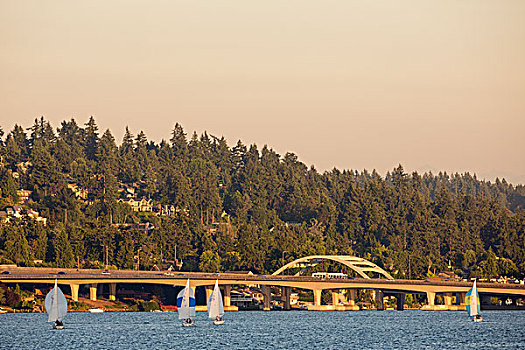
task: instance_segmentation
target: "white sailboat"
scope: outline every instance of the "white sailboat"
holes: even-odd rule
[[[190,327],[195,325],[194,319],[196,315],[195,306],[195,298],[193,289],[189,285],[189,278],[184,289],[180,291],[177,297],[177,305],[179,317],[178,316],[179,320],[182,320],[182,325],[185,327]]]
[[[207,302],[207,306],[209,318],[215,320],[212,322],[216,325],[220,325],[224,324],[223,316],[224,314],[224,309],[222,297],[218,284],[218,280],[216,280],[215,286],[212,293],[209,298]]]
[[[470,317],[473,317],[473,322],[481,322],[482,318],[480,314],[480,305],[479,296],[477,291],[476,280],[475,280],[472,288],[467,292],[466,297],[466,308],[468,313]]]
[[[55,284],[53,289],[46,295],[45,301],[45,305],[48,315],[48,322],[54,322],[53,328],[58,329],[63,329],[64,325],[62,322],[67,313],[67,301],[62,291],[57,285],[57,280],[55,280]]]

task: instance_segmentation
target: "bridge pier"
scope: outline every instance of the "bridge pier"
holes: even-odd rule
[[[428,311],[452,311],[465,310],[465,293],[456,293],[456,303],[454,304],[452,303],[453,293],[451,292],[444,292],[443,295],[444,305],[435,305],[435,292],[426,292],[427,296],[427,305],[425,305],[420,309]]]
[[[332,310],[341,311],[350,311],[359,310],[359,308],[355,303],[355,298],[353,299],[354,304],[352,305],[348,302],[344,295],[342,290],[332,290]],[[330,310],[329,306],[326,306],[327,309]]]
[[[313,290],[314,298],[314,306],[321,306],[322,302],[322,290],[320,289],[315,289]]]
[[[325,311],[332,310],[335,308],[331,305],[322,305],[322,289],[313,289],[314,302],[313,305],[308,305],[308,310],[313,311]]]
[[[283,309],[285,310],[289,310],[291,309],[291,305],[290,301],[291,293],[292,290],[291,287],[289,287],[283,286],[285,287],[281,287],[281,299],[283,303]]]
[[[90,300],[92,301],[96,301],[97,299],[97,290],[98,284],[96,283],[92,283],[89,288],[90,290]]]
[[[109,286],[109,300],[114,301],[116,301],[116,283],[110,283]]]
[[[238,311],[238,307],[234,305],[231,305],[231,285],[224,285],[223,294],[224,303],[224,307],[225,311]]]
[[[333,290],[331,291],[332,299],[332,304],[334,307],[335,308],[339,305],[340,299],[340,294],[339,290]]]
[[[73,301],[78,302],[78,298],[79,286],[78,284],[70,284],[71,293],[71,297]]]
[[[270,311],[271,301],[271,290],[270,286],[264,285],[262,286],[263,302],[263,310],[266,311]]]
[[[224,305],[225,309],[231,306],[231,285],[224,285]]]
[[[427,305],[424,305],[421,309],[421,310],[432,311],[436,309],[435,304],[435,292],[426,292],[427,300]]]
[[[466,293],[464,292],[459,292],[457,293],[456,294],[456,305],[465,306],[466,304]]]
[[[395,295],[396,299],[396,309],[399,311],[403,311],[404,309],[405,297],[405,293],[398,293]]]
[[[384,292],[381,290],[375,290],[375,299],[377,306],[377,310],[380,311],[385,310],[384,303]]]
[[[357,303],[355,302],[357,295],[357,289],[348,289],[347,292],[347,296],[348,306],[347,310],[355,311],[359,311],[359,306],[355,304]]]
[[[464,292],[460,293],[455,293],[455,304],[454,302],[452,306],[451,304],[451,310],[460,311],[465,311],[466,309],[465,298],[466,300],[466,293]]]
[[[449,308],[452,306],[452,293],[444,293],[443,295],[445,307],[446,305],[448,309]]]
[[[444,296],[444,301],[446,310],[451,311],[465,310],[465,308],[460,305],[457,305],[457,295],[456,298],[456,303],[453,303],[453,294],[455,294],[451,292],[447,292],[443,294]]]
[[[452,304],[453,293],[449,292],[448,293],[444,293],[444,300],[447,310],[452,311],[456,311],[460,309],[455,305]]]

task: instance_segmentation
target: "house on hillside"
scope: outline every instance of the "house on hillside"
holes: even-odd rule
[[[32,191],[23,189],[19,190],[17,190],[17,194],[20,202],[25,203],[27,202],[32,193]]]
[[[155,227],[152,223],[148,222],[144,223],[120,223],[112,224],[113,227],[116,227],[122,230],[133,230],[131,229],[138,230],[149,231],[155,229]]]
[[[89,190],[80,188],[76,183],[68,183],[67,187],[74,193],[77,198],[82,198],[80,199],[86,200],[88,196],[88,191]]]
[[[157,215],[164,216],[174,217],[177,212],[177,209],[172,205],[166,205],[158,204],[153,207],[153,210]]]
[[[118,201],[124,203],[125,203],[131,206],[134,211],[137,212],[151,212],[153,211],[153,207],[152,200],[143,198],[139,200],[136,200],[132,198],[128,198],[130,199],[122,199]]]
[[[10,222],[22,217],[26,216],[38,222],[44,223],[42,225],[47,225],[47,218],[41,217],[38,212],[31,209],[25,209],[18,205],[5,208],[4,211],[0,211],[0,221],[6,222]]]

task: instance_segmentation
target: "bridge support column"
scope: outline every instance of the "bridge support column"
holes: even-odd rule
[[[271,290],[270,286],[264,285],[262,286],[263,300],[263,310],[266,311],[270,311],[271,299]]]
[[[396,309],[399,311],[403,311],[404,309],[405,297],[405,293],[399,293],[395,295],[396,297],[396,301],[397,305]]]
[[[90,290],[90,300],[92,301],[96,301],[97,299],[97,290],[98,284],[96,283],[92,283],[89,288]]]
[[[224,307],[225,311],[238,311],[238,307],[234,305],[231,305],[231,285],[224,285],[223,293],[224,303]]]
[[[452,310],[452,293],[445,293],[443,294],[444,302],[445,306],[447,310]]]
[[[334,310],[334,307],[331,305],[322,305],[322,289],[313,289],[314,302],[313,305],[308,305],[308,310],[315,311],[321,311]]]
[[[78,284],[70,284],[71,294],[71,296],[72,300],[78,302],[78,298],[79,286]]]
[[[347,297],[348,305],[345,310],[355,311],[359,311],[359,306],[355,304],[357,303],[355,302],[357,295],[357,289],[348,289],[347,292]]]
[[[352,305],[348,302],[344,295],[342,290],[333,290],[331,291],[332,295],[332,304],[331,306],[333,310],[342,311],[351,311],[360,309],[355,305],[355,298],[353,299],[354,304]]]
[[[116,300],[116,283],[110,283],[109,286],[109,300],[114,301]]]
[[[429,292],[425,293],[427,294],[427,302],[429,306],[434,306],[435,304],[435,293],[433,292]]]
[[[436,310],[435,301],[435,292],[426,292],[427,298],[427,305],[425,305],[420,309],[430,311]]]
[[[314,299],[314,305],[317,306],[321,306],[322,302],[322,298],[321,300],[322,294],[322,290],[320,289],[315,289],[314,291],[313,289]]]
[[[331,291],[332,297],[332,304],[334,307],[334,308],[338,306],[340,301],[340,294],[339,290],[333,290]]]
[[[378,311],[385,310],[384,303],[384,294],[382,290],[376,290],[375,293],[375,300],[377,305],[377,309]]]
[[[291,287],[281,287],[281,299],[283,303],[283,309],[286,310],[290,310],[291,308],[290,298],[291,296]]]
[[[347,299],[350,306],[352,306],[356,305],[355,300],[356,300],[357,290],[355,289],[348,289],[347,292]]]
[[[231,285],[224,285],[224,307],[230,307],[231,305]]]
[[[460,293],[456,293],[456,305],[465,305],[466,301],[466,293],[462,292],[458,292]]]

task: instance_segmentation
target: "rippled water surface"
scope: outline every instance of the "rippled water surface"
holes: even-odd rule
[[[213,326],[204,313],[197,313],[196,327],[190,328],[181,327],[176,313],[70,313],[65,320],[66,330],[52,330],[45,314],[0,314],[0,349],[204,349],[402,349],[525,349],[525,312],[515,311],[487,311],[483,313],[484,321],[480,323],[471,323],[464,312],[380,311],[340,312],[321,312],[291,311],[287,312],[235,312],[226,314],[226,324],[222,326]]]

